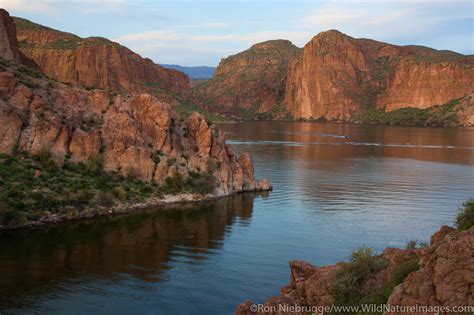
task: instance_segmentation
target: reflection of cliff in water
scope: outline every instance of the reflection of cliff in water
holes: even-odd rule
[[[281,156],[288,160],[315,161],[314,167],[319,168],[318,161],[338,161],[343,164],[347,158],[385,157],[412,159],[426,161],[470,164],[474,164],[474,128],[432,128],[365,125],[302,122],[273,122],[246,122],[238,124],[224,124],[220,127],[230,133],[227,138],[236,141],[250,141],[254,144],[262,144],[251,150],[257,154],[272,156]]]
[[[0,271],[2,275],[0,283],[0,309],[24,303],[36,291],[42,294],[46,290],[55,290],[55,286],[60,282],[66,282],[84,278],[113,280],[120,273],[130,274],[147,281],[161,281],[167,269],[172,268],[173,261],[185,260],[188,265],[198,264],[222,246],[226,234],[231,232],[231,226],[236,222],[242,225],[247,225],[252,215],[255,194],[245,193],[204,204],[171,206],[159,211],[149,210],[126,216],[92,222],[79,222],[35,230],[11,231],[0,234]]]

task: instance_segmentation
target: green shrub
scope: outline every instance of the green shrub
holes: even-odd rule
[[[463,203],[462,207],[459,208],[458,211],[456,219],[456,225],[458,230],[460,231],[470,229],[473,225],[474,227],[474,198],[471,198]]]
[[[438,105],[423,109],[407,107],[387,112],[386,113],[385,108],[370,108],[365,112],[353,117],[352,121],[355,122],[367,124],[386,124],[393,125],[416,126],[452,126],[457,124],[458,118],[455,110],[455,106],[460,103],[460,99],[455,99],[443,105]]]
[[[127,179],[132,181],[137,180],[140,176],[140,174],[137,168],[133,167],[129,167],[131,168],[128,168],[126,173],[127,175]]]
[[[39,150],[36,154],[33,155],[33,158],[38,161],[45,170],[52,171],[57,169],[57,166],[53,159],[52,155],[48,148],[44,147],[43,148]]]
[[[429,244],[428,243],[427,241],[412,239],[413,240],[409,240],[406,244],[405,249],[420,249],[425,247]]]
[[[102,192],[102,191],[98,193],[97,197],[97,201],[100,206],[109,207],[113,206],[115,204],[113,198],[113,197],[110,193]]]
[[[126,192],[122,186],[118,186],[113,189],[113,194],[121,201],[125,201],[127,197],[127,193]]]
[[[350,262],[343,264],[341,268],[336,274],[331,290],[331,294],[335,304],[338,305],[356,305],[360,303],[364,296],[361,290],[361,286],[366,279],[388,266],[388,262],[386,260],[376,257],[374,250],[365,246],[363,246],[353,251],[350,257]]]
[[[84,164],[85,170],[90,174],[96,174],[96,175],[101,173],[103,169],[103,156],[102,154],[98,154],[89,158]]]
[[[172,166],[176,161],[176,158],[172,157],[171,157],[167,159],[167,163],[168,167]]]
[[[213,192],[216,185],[215,181],[215,177],[211,173],[207,173],[203,174],[195,172],[190,172],[189,177],[187,181],[186,186],[191,192],[201,194],[208,194]]]
[[[174,175],[165,179],[165,183],[164,188],[165,192],[173,194],[181,193],[182,192],[184,188],[185,182],[181,174],[177,173],[174,174]]]
[[[39,71],[32,69],[24,65],[20,65],[17,67],[17,71],[28,76],[36,78],[43,78],[44,76],[44,74]]]
[[[391,281],[389,285],[391,288],[390,292],[392,291],[394,287],[402,283],[407,276],[412,272],[417,271],[419,268],[419,262],[418,258],[413,258],[413,259],[405,261],[405,262],[397,266],[392,276]]]

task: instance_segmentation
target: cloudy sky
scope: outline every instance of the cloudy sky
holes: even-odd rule
[[[310,0],[214,0],[210,1],[190,0],[157,1],[143,0],[0,0],[0,7],[7,9],[12,15],[24,17],[35,22],[82,36],[103,36],[118,42],[159,63],[171,63],[185,65],[217,65],[220,59],[243,50],[258,42],[273,39],[289,39],[300,48],[321,30],[336,29],[354,37],[365,37],[400,45],[413,44],[429,46],[438,49],[448,49],[467,54],[474,54],[474,0],[395,0],[391,1],[375,0],[328,0],[324,1]]]

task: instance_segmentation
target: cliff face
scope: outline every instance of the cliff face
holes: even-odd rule
[[[215,112],[242,117],[245,116],[249,118],[259,114],[265,113],[276,109],[282,101],[285,83],[286,70],[288,61],[294,58],[301,50],[287,40],[273,40],[254,45],[250,49],[224,59],[220,63],[213,78],[197,86],[194,91],[199,95],[203,96],[206,102],[210,103],[208,109]]]
[[[164,182],[166,178],[179,173],[182,179],[187,179],[193,173],[213,175],[216,183],[214,195],[226,195],[236,192],[269,189],[268,181],[257,182],[253,175],[253,166],[251,156],[243,152],[239,157],[234,154],[231,146],[225,143],[225,134],[206,122],[203,116],[195,112],[186,119],[181,118],[171,110],[169,105],[148,94],[122,95],[98,89],[87,90],[48,80],[39,72],[21,65],[5,60],[10,55],[8,51],[1,54],[0,81],[0,153],[11,154],[17,150],[26,151],[33,155],[46,150],[50,152],[56,164],[61,165],[68,159],[72,162],[84,162],[102,155],[104,170],[109,171],[118,171],[125,175],[134,175],[145,181]],[[4,34],[11,34],[0,24],[0,42],[9,42]]]
[[[20,63],[21,61],[18,45],[16,37],[16,28],[15,24],[10,17],[9,13],[5,9],[0,9],[0,32],[1,30],[0,39],[0,54],[4,59]]]
[[[135,96],[110,94],[102,90],[85,90],[16,73],[8,68],[4,69],[0,73],[0,152],[10,154],[17,148],[35,155],[45,149],[51,152],[54,159],[58,165],[62,165],[67,157],[72,162],[85,162],[99,155],[103,155],[104,169],[108,171],[120,171],[125,177],[132,173],[145,181],[153,181],[163,183],[165,179],[179,173],[185,180],[191,172],[204,173],[210,172],[216,179],[215,195],[225,195],[242,191],[254,191],[262,186],[254,180],[251,156],[243,154],[239,157],[234,154],[230,145],[225,144],[225,134],[213,126],[209,126],[202,115],[195,113],[185,120],[180,118],[170,110],[170,106],[147,94],[140,94]]]
[[[85,87],[106,89],[118,92],[126,91],[135,93],[160,91],[162,89],[179,93],[187,93],[189,89],[189,80],[186,75],[178,71],[164,68],[120,45],[104,38],[92,37],[84,39],[72,34],[59,31],[33,23],[27,20],[19,18],[14,18],[17,28],[17,37],[21,52],[34,61],[41,71],[49,77],[61,82],[68,83]]]
[[[442,104],[470,93],[474,90],[474,63],[472,57],[445,51],[438,51],[423,47],[409,46],[397,46],[364,39],[355,39],[336,31],[327,31],[317,35],[304,47],[303,53],[289,63],[285,93],[285,106],[295,119],[317,119],[321,118],[338,121],[347,121],[355,114],[374,107],[386,107],[387,111],[407,107],[423,108]]]
[[[474,302],[472,289],[474,273],[474,228],[461,232],[457,232],[448,226],[444,226],[432,236],[430,244],[422,249],[398,249],[388,248],[380,255],[376,257],[374,261],[385,261],[385,265],[365,279],[359,292],[366,295],[371,288],[373,293],[383,294],[389,284],[403,274],[410,270],[406,268],[414,261],[418,261],[419,269],[408,273],[401,283],[388,293],[388,304],[394,306],[451,306],[472,306]],[[302,261],[290,261],[291,279],[290,284],[281,289],[281,294],[270,299],[265,302],[266,310],[254,310],[250,301],[243,302],[237,309],[235,314],[305,314],[310,312],[289,311],[285,312],[279,306],[326,306],[331,307],[334,303],[333,291],[337,275],[344,267],[342,263],[325,267],[317,267]],[[386,314],[407,314],[392,312],[386,312]],[[368,299],[367,304],[374,301]],[[385,301],[378,300],[379,304]],[[368,297],[374,299],[374,295]]]

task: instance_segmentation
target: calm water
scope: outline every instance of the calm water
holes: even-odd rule
[[[387,246],[401,247],[410,239],[426,239],[442,224],[452,224],[458,207],[462,201],[474,195],[474,129],[431,129],[304,123],[245,122],[222,125],[237,152],[248,151],[253,154],[257,177],[270,177],[275,189],[271,194],[244,194],[210,203],[147,211],[110,220],[74,223],[32,231],[19,231],[0,234],[0,309],[2,314],[132,314],[231,314],[237,305],[247,298],[259,302],[278,293],[279,288],[289,282],[288,260],[298,258],[322,265],[346,259],[352,249],[365,244],[380,250]]]

